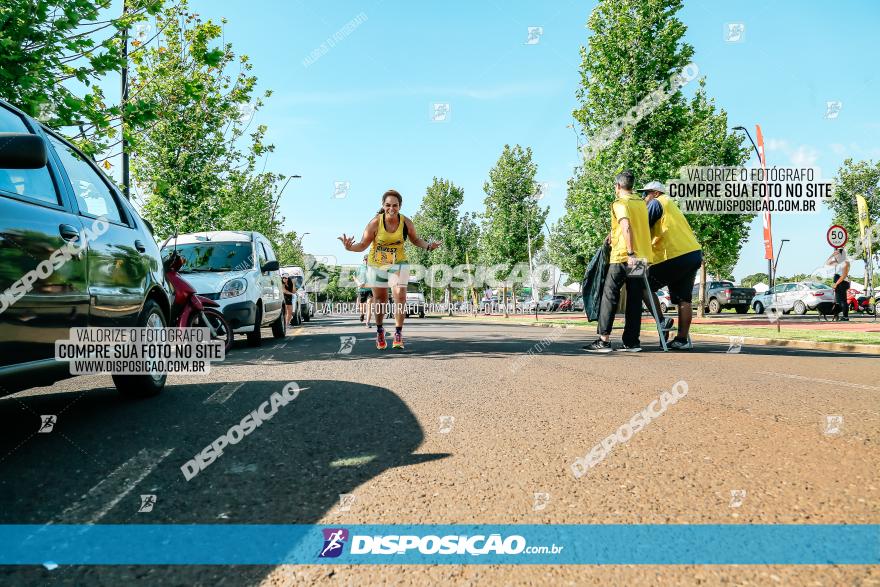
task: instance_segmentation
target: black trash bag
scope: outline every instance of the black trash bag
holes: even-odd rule
[[[598,319],[599,312],[605,278],[607,273],[609,262],[610,252],[610,248],[607,244],[603,244],[596,252],[586,267],[585,274],[581,286],[582,295],[585,315],[589,321],[594,321]]]

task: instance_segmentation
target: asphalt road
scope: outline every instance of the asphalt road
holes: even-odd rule
[[[660,354],[655,340],[643,338],[644,353],[583,354],[586,331],[413,319],[406,324],[406,351],[375,350],[372,333],[354,318],[319,317],[278,343],[266,331],[263,347],[252,350],[239,341],[225,362],[204,377],[174,377],[159,397],[136,401],[120,399],[107,376],[84,376],[0,399],[0,524],[87,523],[271,523],[276,524],[449,523],[880,523],[880,387],[878,357],[755,347],[729,354],[727,345],[701,344],[692,353]],[[0,585],[104,585],[495,584],[756,584],[805,585],[880,584],[880,569],[864,566],[502,566],[438,566],[168,567],[8,567],[0,569]],[[290,381],[302,387],[299,397],[188,482],[180,471],[182,464]],[[680,379],[688,383],[688,395],[582,477],[574,478],[570,465]],[[57,415],[52,433],[38,433],[41,413]],[[157,496],[152,512],[138,512],[144,493]],[[342,336],[356,337],[351,353],[340,354]],[[354,494],[354,502],[341,508],[339,494]],[[535,492],[549,495],[536,509]],[[535,347],[546,336],[546,348]]]

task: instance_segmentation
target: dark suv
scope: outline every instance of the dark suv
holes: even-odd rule
[[[46,385],[70,375],[68,362],[54,361],[54,341],[69,338],[70,327],[103,326],[129,327],[134,326],[164,327],[168,321],[170,302],[158,247],[147,224],[94,162],[53,132],[0,99],[0,396],[37,385]],[[164,387],[166,375],[113,376],[118,391],[130,395],[153,395]],[[70,254],[75,244],[81,249],[77,254]]]

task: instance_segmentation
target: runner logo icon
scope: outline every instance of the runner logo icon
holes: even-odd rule
[[[324,542],[323,548],[318,558],[335,558],[342,554],[344,545],[349,537],[349,533],[348,529],[331,528],[327,529],[323,529]]]

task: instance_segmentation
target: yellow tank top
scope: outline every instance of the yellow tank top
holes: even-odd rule
[[[661,195],[657,199],[663,209],[663,214],[651,229],[652,238],[660,237],[658,241],[653,245],[654,263],[658,263],[701,249],[687,220],[676,203],[667,195]]]
[[[369,266],[386,268],[392,265],[406,262],[406,258],[404,248],[404,234],[405,218],[401,213],[399,216],[400,220],[397,229],[391,233],[387,231],[384,224],[384,214],[378,214],[378,228],[376,236],[372,243],[368,262]]]

